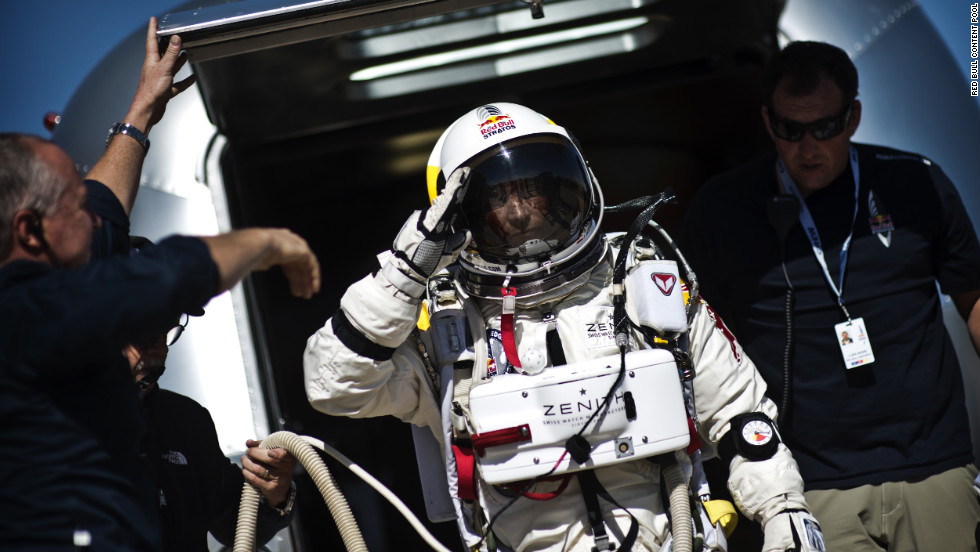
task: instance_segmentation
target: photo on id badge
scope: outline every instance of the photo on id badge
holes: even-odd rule
[[[862,317],[835,325],[835,335],[843,356],[846,368],[849,369],[873,363],[875,359],[869,338]]]

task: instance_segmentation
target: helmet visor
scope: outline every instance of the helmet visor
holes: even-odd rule
[[[565,249],[579,238],[587,214],[592,208],[591,182],[584,161],[578,151],[568,139],[556,134],[538,134],[513,139],[496,145],[462,164],[472,169],[468,190],[462,206],[464,222],[471,231],[477,252],[486,260],[504,264],[546,261],[552,254]]]

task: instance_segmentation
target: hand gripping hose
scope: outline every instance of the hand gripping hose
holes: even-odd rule
[[[440,543],[396,495],[362,468],[335,449],[317,439],[307,436],[299,436],[286,430],[272,434],[260,443],[263,448],[283,448],[295,456],[311,476],[322,495],[337,525],[348,552],[368,552],[361,533],[344,497],[337,487],[327,467],[313,447],[329,454],[380,493],[400,512],[432,549],[438,552],[451,552]],[[233,552],[253,552],[257,513],[260,493],[246,481],[243,488]]]

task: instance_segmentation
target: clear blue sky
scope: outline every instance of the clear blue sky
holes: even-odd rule
[[[42,123],[45,112],[59,112],[65,108],[72,94],[93,67],[126,36],[138,28],[145,28],[151,16],[163,14],[182,4],[186,0],[0,0],[0,76],[0,131],[17,131],[49,136]],[[134,87],[139,74],[133,74]]]
[[[164,14],[183,4],[184,0],[0,0],[3,12],[0,16],[0,67],[3,75],[0,87],[0,131],[20,131],[48,136],[42,124],[44,114],[49,111],[60,112],[67,104],[73,92],[97,62],[128,34],[139,28],[144,28],[150,16]],[[969,11],[972,0],[919,0],[927,14],[940,30],[967,77],[969,69]]]

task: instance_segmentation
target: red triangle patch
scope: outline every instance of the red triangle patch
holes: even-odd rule
[[[663,294],[669,296],[671,293],[676,282],[676,276],[669,273],[654,273],[650,276]]]

